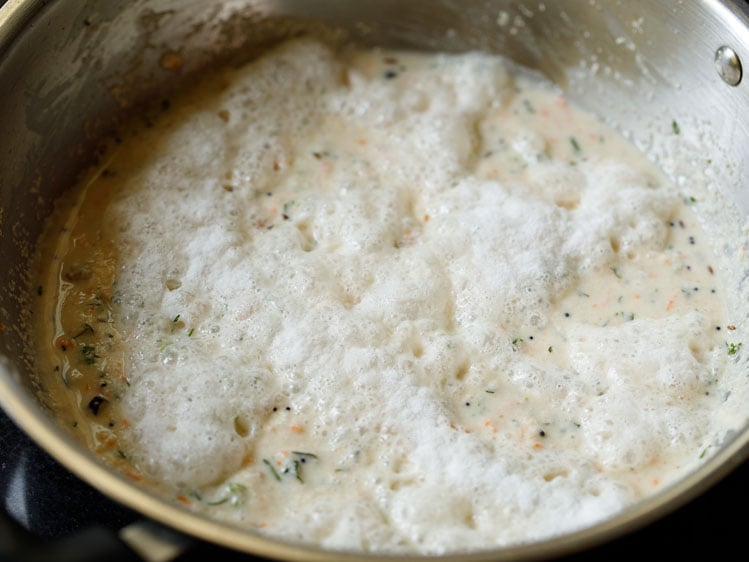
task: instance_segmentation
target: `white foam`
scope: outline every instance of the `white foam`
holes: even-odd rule
[[[710,427],[709,412],[700,409],[695,402],[708,386],[708,378],[716,367],[713,363],[723,355],[699,360],[696,355],[703,342],[710,341],[710,332],[715,329],[700,314],[692,313],[684,317],[671,317],[663,319],[638,319],[616,328],[606,327],[577,326],[571,333],[570,363],[577,376],[577,383],[582,386],[569,407],[580,408],[584,415],[582,422],[587,448],[604,465],[611,468],[636,470],[640,466],[660,460],[664,453],[677,446],[701,442]]]
[[[354,57],[343,81],[344,64],[319,44],[304,39],[282,47],[248,68],[229,72],[173,108],[168,123],[143,133],[125,161],[134,171],[110,212],[120,225],[122,249],[118,293],[124,333],[130,345],[130,389],[121,404],[133,427],[126,438],[138,466],[181,489],[204,488],[208,498],[233,478],[252,489],[244,510],[202,507],[218,517],[334,547],[440,552],[534,539],[586,525],[634,501],[643,490],[620,474],[642,469],[664,450],[680,446],[677,457],[704,437],[703,418],[690,412],[715,365],[708,350],[694,351],[710,329],[698,313],[675,319],[639,319],[622,327],[559,325],[557,303],[587,276],[607,271],[620,255],[663,251],[669,234],[665,225],[677,201],[673,188],[653,182],[648,164],[626,165],[590,150],[590,159],[570,167],[564,143],[553,144],[542,127],[516,129],[502,157],[519,164],[513,181],[486,173],[496,161],[479,162],[490,143],[502,143],[502,132],[487,133],[513,100],[515,84],[503,61],[482,55],[404,59],[406,68],[396,80],[381,79],[375,55]],[[292,450],[312,450],[319,459],[305,465],[305,484],[272,477],[267,465],[284,467]],[[529,336],[554,338],[533,351]]]

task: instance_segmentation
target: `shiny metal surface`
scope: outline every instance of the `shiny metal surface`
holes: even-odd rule
[[[552,2],[499,0],[465,1],[227,0],[221,3],[198,0],[10,0],[0,10],[0,264],[5,273],[0,300],[0,404],[19,425],[64,465],[102,491],[158,521],[210,541],[270,557],[312,560],[361,560],[361,554],[333,553],[302,545],[281,542],[202,518],[155,498],[111,471],[55,425],[39,397],[44,395],[33,377],[33,354],[30,348],[31,302],[37,297],[28,259],[55,198],[98,153],[100,136],[113,131],[120,117],[136,107],[136,101],[179,88],[190,76],[214,61],[240,62],[283,37],[310,29],[333,42],[353,40],[364,44],[455,51],[478,49],[501,52],[552,77],[586,108],[605,116],[657,159],[667,148],[662,133],[677,119],[685,135],[710,146],[716,182],[745,218],[749,213],[749,160],[742,151],[749,138],[749,90],[744,82],[730,89],[716,72],[714,58],[720,45],[730,45],[737,57],[749,60],[749,23],[744,5],[713,0],[664,2],[565,0]],[[652,521],[701,492],[749,456],[749,431],[745,427],[699,470],[659,494],[612,519],[578,533],[535,544],[443,558],[447,560],[527,559],[559,555],[604,541]],[[185,63],[179,69],[163,67],[162,56],[177,51]]]
[[[741,82],[743,71],[742,64],[736,52],[730,47],[723,45],[716,51],[715,60],[715,65],[719,75],[729,86],[736,86]]]

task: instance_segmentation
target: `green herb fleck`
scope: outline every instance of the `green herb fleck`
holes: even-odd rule
[[[229,497],[224,497],[220,499],[215,501],[206,502],[206,505],[212,506],[216,506],[221,505],[225,503],[229,500]]]
[[[553,346],[549,346],[547,350],[550,353],[554,352],[553,351]]]
[[[611,270],[613,273],[618,279],[622,279],[622,276],[617,267],[613,267],[612,265]]]
[[[574,152],[576,153],[580,153],[581,152],[581,148],[577,140],[573,135],[569,139]]]
[[[117,450],[117,456],[122,459],[127,459],[127,455],[121,450]]]
[[[99,356],[96,352],[95,346],[87,344],[81,344],[80,348],[82,356],[84,361],[86,365],[91,365],[95,364]]]
[[[245,493],[247,490],[246,486],[243,485],[238,483],[229,483],[228,486],[230,492],[235,494],[240,493]]]
[[[489,394],[494,394],[495,392],[495,390],[486,389],[485,392]]]
[[[301,483],[304,483],[304,481],[301,474],[301,465],[300,461],[294,459],[293,463],[294,471],[296,479]]]
[[[172,321],[173,323],[177,323],[178,322],[180,318],[180,314],[177,314]]]
[[[707,448],[705,448],[701,453],[699,456],[700,459],[704,458],[706,456],[707,452]]]
[[[290,214],[291,208],[294,205],[295,201],[291,200],[284,203],[282,212],[282,216],[284,220],[288,220],[290,218]],[[318,154],[320,153],[316,153],[314,154]],[[322,157],[321,154],[320,157]]]
[[[729,343],[726,343],[726,344],[728,351],[728,355],[732,356],[737,354],[742,347],[744,343],[740,342],[736,344],[732,342]]]
[[[230,483],[227,485],[228,493],[225,497],[212,501],[206,503],[206,505],[213,506],[221,505],[227,502],[230,502],[232,506],[236,506],[240,504],[243,495],[246,493],[247,489],[244,485],[237,483]]]
[[[190,330],[189,330],[187,335],[189,336],[187,337],[192,337],[194,333],[194,328],[190,328]]]
[[[317,455],[311,453],[299,451],[292,451],[293,454],[303,458],[318,459]]]
[[[263,459],[263,463],[267,466],[275,479],[280,482],[281,481],[281,477],[277,471],[273,466],[271,462],[267,459]]]
[[[671,127],[674,134],[679,135],[680,133],[680,127],[676,120],[672,120]]]

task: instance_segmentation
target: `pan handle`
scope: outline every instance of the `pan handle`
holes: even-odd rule
[[[33,560],[43,562],[167,562],[181,557],[192,547],[195,540],[160,525],[116,503],[81,481],[61,466],[26,435],[0,409],[0,560],[11,562]]]
[[[99,562],[103,560],[110,562],[142,562],[141,558],[120,539],[114,531],[102,526],[89,527],[74,535],[56,541],[44,542],[35,537],[4,512],[0,511],[0,559],[9,562],[23,562],[31,560],[39,562]]]

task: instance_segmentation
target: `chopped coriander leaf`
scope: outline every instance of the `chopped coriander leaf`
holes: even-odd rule
[[[284,203],[283,207],[282,216],[284,220],[289,220],[291,213],[291,208],[295,202],[293,199]],[[314,153],[317,158],[322,158],[322,154],[318,153]]]
[[[311,459],[318,459],[318,458],[315,454],[299,451],[292,451],[293,454],[297,456],[302,457],[302,459],[308,458]]]
[[[80,347],[81,354],[86,365],[93,365],[100,358],[96,351],[95,346],[83,343]]]
[[[732,356],[737,354],[741,348],[742,348],[743,344],[742,342],[736,343],[738,344],[732,342],[728,343],[727,341],[726,345],[728,350],[728,355]]]
[[[230,483],[227,485],[228,493],[225,497],[212,501],[204,502],[209,506],[216,506],[221,505],[227,502],[230,502],[232,506],[238,506],[242,500],[242,496],[246,493],[247,489],[244,485],[237,483]]]
[[[243,493],[247,491],[247,487],[243,485],[238,483],[229,483],[228,486],[230,492],[235,494],[238,493]]]
[[[267,466],[275,479],[280,482],[281,481],[281,477],[280,475],[269,460],[267,459],[263,459],[263,463]]]
[[[205,502],[206,504],[207,505],[212,506],[216,506],[221,505],[225,503],[229,500],[229,497],[225,497],[215,501],[209,501]]]

